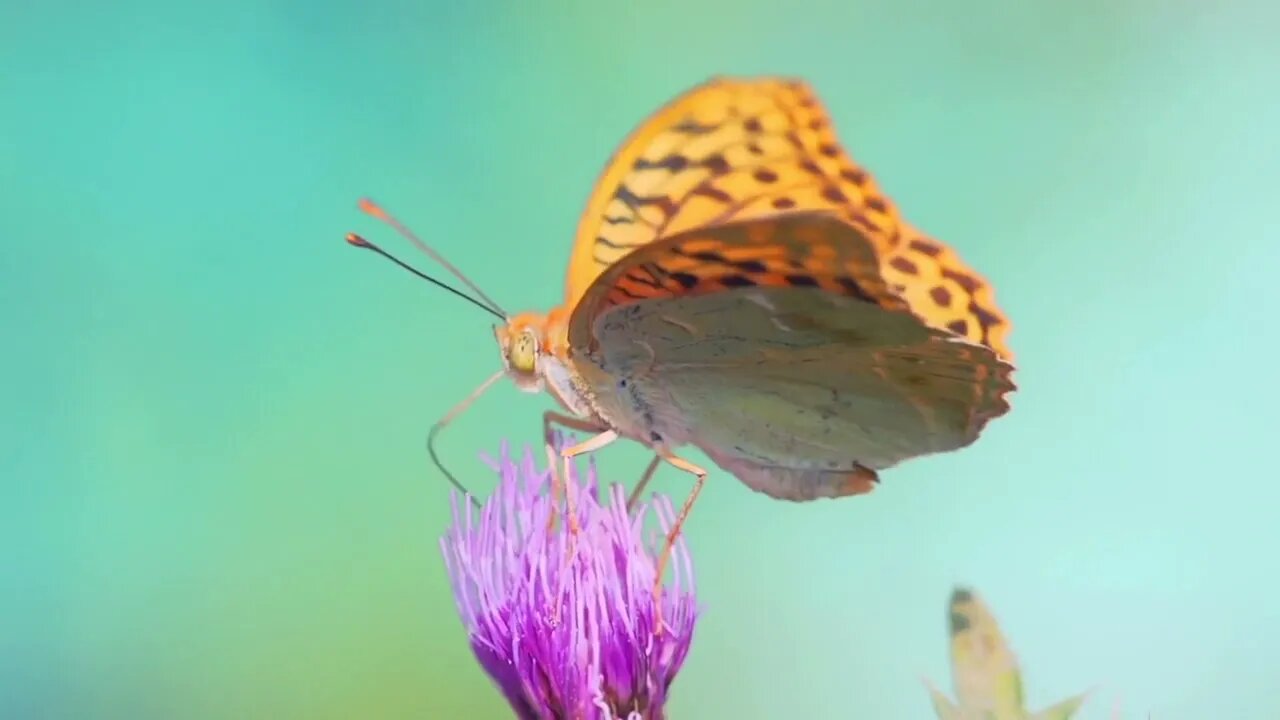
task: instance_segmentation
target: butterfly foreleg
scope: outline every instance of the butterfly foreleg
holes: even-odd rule
[[[657,611],[657,620],[655,624],[655,634],[660,634],[663,627],[661,597],[661,592],[663,577],[673,549],[674,543],[682,531],[683,526],[701,490],[707,474],[706,470],[664,450],[659,450],[659,456],[672,466],[695,476],[694,486],[687,497],[666,536],[664,546],[658,558],[653,594]]]
[[[543,414],[544,436],[544,445],[549,467],[552,473],[552,493],[553,511],[550,516],[548,529],[553,530],[562,493],[567,501],[570,529],[573,534],[578,531],[576,509],[576,504],[568,490],[568,459],[564,460],[565,474],[561,474],[561,459],[556,450],[555,425],[580,432],[600,433],[608,429],[598,423],[587,419],[566,415],[552,411],[548,411]]]
[[[604,432],[574,446],[565,448],[560,452],[564,460],[564,479],[568,480],[568,473],[575,457],[593,452],[618,439],[618,433],[614,430],[604,430]],[[573,496],[573,483],[568,482],[564,484],[564,514],[568,515],[568,533],[570,545],[570,557],[573,557],[573,543],[577,537],[579,526],[577,522],[577,502]]]

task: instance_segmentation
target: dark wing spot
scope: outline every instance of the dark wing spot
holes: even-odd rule
[[[857,168],[847,168],[840,171],[840,175],[843,179],[856,185],[861,185],[867,182],[868,178],[866,172]]]
[[[722,254],[714,251],[707,251],[685,252],[682,247],[675,246],[670,249],[672,253],[707,263],[730,266],[745,272],[756,273],[765,272],[767,268],[764,264],[756,260],[735,261],[727,258]]]
[[[753,133],[757,133],[762,131],[762,125],[759,119],[755,117],[751,117],[744,121],[743,126],[746,131]]]
[[[919,240],[912,240],[909,244],[910,248],[916,251],[931,257],[937,257],[941,252],[940,248],[932,244]]]
[[[887,211],[887,204],[881,197],[866,197],[865,203],[868,208],[874,211],[883,213]]]
[[[827,200],[834,203],[840,203],[847,202],[848,198],[838,187],[832,186],[827,186],[822,191],[822,196]]]
[[[943,270],[943,276],[955,281],[968,292],[973,293],[979,287],[979,281],[975,278],[965,273],[952,270]]]
[[[966,321],[962,319],[949,322],[946,326],[948,330],[962,336],[967,335],[968,330]]]
[[[747,287],[753,287],[758,284],[749,278],[742,275],[726,275],[719,278],[719,282],[726,287],[734,288]]]
[[[757,143],[753,141],[753,142],[748,143],[747,148],[750,153],[758,156],[763,155],[764,151],[762,147]]]
[[[901,256],[896,256],[890,261],[890,265],[901,272],[914,275],[918,273],[918,268],[913,262],[906,258]]]
[[[788,209],[793,208],[797,205],[796,201],[788,197],[778,197],[773,199],[772,204],[775,209]]]
[[[844,290],[850,296],[866,302],[875,302],[873,298],[852,278],[847,276],[838,276],[834,279]]]
[[[696,194],[708,197],[722,203],[728,203],[732,202],[732,196],[728,193],[720,189],[710,185],[703,185],[695,189],[692,194]]]
[[[819,151],[824,157],[833,158],[839,154],[840,150],[838,146],[832,143],[824,143],[819,147]]]
[[[694,135],[706,134],[717,130],[720,126],[714,123],[704,125],[698,123],[694,118],[687,118],[672,126],[673,130],[680,133]]]
[[[777,173],[767,168],[759,168],[754,172],[754,176],[757,181],[764,183],[771,183],[776,182],[779,178]]]
[[[673,154],[664,157],[657,161],[650,161],[643,158],[637,159],[633,167],[640,170],[651,169],[664,169],[672,171],[679,171],[684,169],[689,166],[689,161],[685,156],[678,154]]]
[[[615,198],[632,209],[643,206],[657,206],[665,216],[670,217],[676,211],[676,205],[669,197],[662,195],[647,197],[641,197],[634,194],[627,185],[621,184],[615,193]]]
[[[809,275],[792,274],[785,276],[786,281],[792,285],[798,287],[817,287],[818,283],[817,279]]]
[[[681,272],[677,271],[677,272],[670,273],[670,277],[678,283],[685,289],[690,289],[696,286],[699,281],[698,277],[689,273]]]
[[[598,236],[594,239],[596,243],[604,245],[612,249],[619,250],[625,249],[632,246],[629,244],[623,244],[617,243],[603,236]]]
[[[703,160],[702,164],[713,173],[718,175],[727,173],[730,167],[723,155],[717,153],[710,156]]]
[[[947,288],[942,286],[936,286],[931,289],[930,294],[933,300],[941,307],[949,307],[951,303],[951,294]]]
[[[721,254],[713,251],[699,251],[687,254],[687,256],[696,259],[706,262],[721,264],[727,264],[728,260]]]
[[[872,233],[878,233],[882,231],[881,227],[878,224],[865,214],[860,212],[853,212],[848,215],[849,219],[855,224],[867,230]]]
[[[986,328],[1001,324],[1001,319],[992,313],[972,302],[969,307],[969,312],[975,316],[983,327]]]

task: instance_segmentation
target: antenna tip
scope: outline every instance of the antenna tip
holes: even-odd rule
[[[361,211],[379,219],[387,219],[385,211],[370,198],[365,197],[358,200],[358,206]]]
[[[345,237],[346,242],[355,247],[369,249],[373,247],[371,243],[366,240],[361,236],[355,233],[347,233]]]

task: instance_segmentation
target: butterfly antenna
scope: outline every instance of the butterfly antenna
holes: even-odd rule
[[[453,486],[470,498],[473,504],[479,509],[480,503],[444,466],[440,460],[435,448],[435,441],[438,433],[456,417],[467,409],[486,391],[505,374],[500,370],[486,380],[467,397],[452,408],[428,430],[427,445],[428,452],[433,462],[440,471]]]
[[[446,290],[461,298],[494,315],[499,319],[505,321],[507,317],[498,310],[429,275],[411,266],[356,233],[348,233],[346,237],[347,243],[355,247],[371,251],[385,258],[418,277]]]
[[[507,315],[505,311],[459,270],[450,263],[441,255],[420,239],[410,230],[380,206],[370,199],[362,198],[359,202],[359,208],[367,214],[389,225],[418,248],[422,252],[446,269],[473,291],[480,299],[487,303],[491,311],[505,319]]]

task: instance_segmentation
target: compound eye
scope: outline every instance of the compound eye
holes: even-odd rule
[[[516,337],[512,343],[509,355],[509,361],[512,368],[518,372],[525,373],[534,373],[537,350],[537,344],[536,337],[530,332],[523,332]]]

